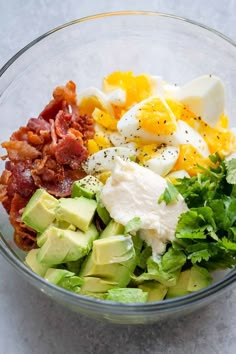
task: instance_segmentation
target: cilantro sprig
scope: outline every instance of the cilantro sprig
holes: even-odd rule
[[[158,200],[158,204],[159,204],[164,201],[166,204],[167,205],[171,203],[177,202],[179,193],[178,191],[172,183],[167,180],[167,186],[164,191],[161,195]]]
[[[210,157],[212,165],[209,169],[202,168],[203,173],[190,178],[179,179],[176,188],[183,196],[190,210],[180,216],[176,230],[176,239],[173,243],[173,249],[185,252],[188,261],[193,264],[197,263],[211,270],[222,268],[234,267],[236,264],[236,159],[225,161],[217,154]]]

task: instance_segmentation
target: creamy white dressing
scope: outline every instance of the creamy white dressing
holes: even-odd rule
[[[125,225],[135,217],[141,218],[141,229],[140,236],[152,247],[153,255],[162,254],[165,250],[165,246],[167,242],[173,240],[175,236],[175,231],[179,216],[188,209],[181,194],[176,202],[168,205],[164,202],[158,204],[158,200],[167,186],[166,180],[148,169],[130,161],[125,161],[117,157],[114,166],[111,177],[109,177],[101,192],[101,199],[113,219],[120,224]]]

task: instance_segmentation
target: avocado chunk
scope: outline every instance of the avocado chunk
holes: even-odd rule
[[[97,204],[95,200],[89,199],[82,197],[77,198],[61,198],[57,207],[56,212],[56,218],[60,221],[65,221],[76,226],[81,230],[85,232],[87,231],[90,224],[94,216],[96,210]]]
[[[43,232],[53,221],[55,218],[55,210],[58,204],[58,200],[49,194],[46,190],[42,189],[37,189],[35,193],[32,196],[24,209],[23,214],[21,219],[26,225],[39,232]]]
[[[116,263],[99,265],[94,262],[93,258],[92,253],[87,257],[82,266],[79,275],[82,277],[98,277],[107,281],[117,283],[117,287],[124,287],[128,285],[136,264],[134,259],[130,260],[124,264]]]
[[[103,239],[99,239],[93,242],[93,249],[82,265],[79,275],[85,277],[98,277],[108,281],[117,283],[117,287],[123,287],[127,286],[130,281],[132,275],[134,271],[136,264],[136,255],[131,236],[117,235],[115,236],[111,236]]]
[[[40,250],[36,249],[31,249],[26,256],[25,261],[26,265],[27,265],[37,274],[43,277],[48,269],[48,265],[38,261],[38,256],[37,258],[38,252]]]
[[[80,287],[83,283],[83,279],[77,276],[72,272],[62,269],[49,268],[46,273],[44,277],[45,279],[51,283],[59,286],[67,290],[73,291],[74,292],[78,292],[80,291]]]
[[[107,264],[120,263],[125,262],[131,259],[135,254],[133,243],[131,236],[117,235],[115,236],[111,236],[107,238],[95,240],[93,243],[93,258],[95,263],[101,265]]]
[[[106,299],[107,300],[123,303],[142,303],[147,302],[148,297],[148,293],[147,292],[143,292],[142,289],[136,288],[118,288],[116,289],[112,289],[108,290],[108,295]]]
[[[99,191],[96,195],[97,205],[97,213],[100,218],[105,225],[106,225],[110,222],[111,218],[109,213],[105,207],[100,197],[100,193]]]
[[[101,239],[108,237],[117,235],[121,235],[124,234],[124,226],[118,223],[113,220],[111,220],[104,230],[102,232],[100,236],[100,240]]]
[[[195,265],[191,268],[189,280],[187,288],[188,291],[192,292],[200,290],[210,285],[212,281],[212,278],[209,273],[208,270],[202,267]]]
[[[192,268],[181,272],[177,281],[176,285],[168,288],[167,296],[166,297],[167,299],[186,295],[190,293],[191,292],[197,291],[210,285],[212,280],[212,279],[208,271],[204,268],[194,265]]]
[[[87,297],[87,296],[90,297],[101,300],[105,300],[107,296],[107,293],[106,292],[102,293],[96,293],[88,292],[84,294],[83,295]]]
[[[147,301],[150,302],[161,301],[165,298],[168,288],[162,284],[154,281],[147,281],[138,286],[138,288],[142,289],[143,291],[148,293],[148,297]]]
[[[63,222],[53,223],[42,233],[37,235],[36,239],[38,247],[42,247],[44,243],[45,243],[51,232],[51,228],[55,227],[59,229],[67,230],[76,231],[76,227],[73,225],[66,222],[62,221]]]
[[[179,277],[177,281],[176,285],[168,288],[167,296],[166,297],[167,299],[176,297],[181,296],[187,295],[189,292],[188,287],[191,271],[192,270],[188,269],[180,273]]]
[[[46,240],[43,245],[39,250],[37,257],[39,261],[49,265],[55,265],[72,261],[78,260],[88,254],[92,247],[92,243],[99,236],[97,229],[92,223],[86,233],[79,230],[76,231],[60,229],[54,226],[51,226]]]
[[[96,193],[101,190],[101,189],[103,185],[97,178],[91,175],[87,175],[87,176],[77,181],[75,181],[72,185],[72,192],[71,194],[73,198],[82,196],[86,198],[91,199],[95,198]]]
[[[118,286],[118,284],[117,283],[95,277],[84,277],[83,279],[83,283],[81,286],[80,293],[81,295],[85,295],[89,293],[104,293],[108,291],[108,290]]]

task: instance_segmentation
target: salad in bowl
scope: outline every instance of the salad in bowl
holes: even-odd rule
[[[116,71],[105,77],[102,83],[102,88],[92,87],[77,92],[75,83],[71,80],[64,86],[55,87],[53,98],[36,118],[30,118],[26,124],[13,133],[8,141],[3,142],[5,166],[0,179],[0,198],[14,229],[14,240],[19,247],[27,252],[25,262],[27,266],[50,283],[84,296],[123,303],[140,303],[160,301],[189,294],[207,287],[212,283],[214,272],[236,267],[236,137],[234,128],[229,129],[229,120],[225,111],[224,85],[220,78],[213,75],[203,75],[181,86],[167,83],[163,78],[155,75]]]

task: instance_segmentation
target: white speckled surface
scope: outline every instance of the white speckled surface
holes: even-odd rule
[[[184,318],[146,327],[118,326],[94,321],[70,312],[38,292],[15,272],[13,268],[0,256],[1,267],[0,276],[0,354],[49,354],[98,353],[107,354],[130,353],[135,354],[141,353],[190,354],[194,353],[203,354],[232,354],[236,352],[236,288],[200,312],[195,313]],[[222,32],[236,41],[236,0],[200,0],[196,1],[184,0],[86,0],[67,0],[63,2],[59,0],[9,0],[5,1],[0,0],[0,67],[24,45],[41,34],[54,27],[77,18],[97,13],[120,10],[150,10],[170,13],[192,19],[203,23]]]

